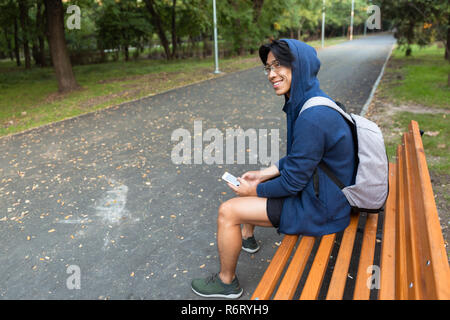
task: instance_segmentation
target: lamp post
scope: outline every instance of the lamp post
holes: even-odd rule
[[[354,39],[353,38],[353,30],[354,14],[354,0],[352,0],[351,16],[350,31],[350,40]]]
[[[324,41],[325,25],[325,0],[323,0],[322,17],[322,26],[321,43],[323,49],[324,47]]]
[[[214,33],[214,48],[215,54],[214,52],[215,58],[215,69],[213,73],[216,74],[222,73],[219,71],[218,54],[218,48],[217,31],[217,27],[216,8],[216,2],[217,1],[213,0],[213,15]]]

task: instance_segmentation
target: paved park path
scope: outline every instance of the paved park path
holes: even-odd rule
[[[201,121],[203,132],[215,127],[224,134],[230,128],[280,130],[280,158],[285,152],[285,115],[281,110],[284,99],[274,94],[260,67],[224,76],[72,119],[0,139],[0,299],[198,299],[190,290],[191,278],[205,276],[219,269],[216,236],[216,217],[219,204],[235,195],[220,178],[224,171],[239,175],[246,171],[262,168],[261,163],[236,165],[174,164],[171,160],[171,152],[176,143],[171,141],[171,132],[182,127],[194,135],[194,121]],[[390,34],[363,38],[318,51],[322,64],[319,78],[323,89],[332,97],[346,104],[351,111],[358,112],[366,101],[394,41]],[[261,242],[261,250],[253,255],[242,252],[238,267],[238,276],[245,291],[242,299],[249,299],[282,237],[273,229],[257,228],[256,236]]]

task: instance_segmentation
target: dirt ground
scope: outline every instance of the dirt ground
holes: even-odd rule
[[[366,117],[377,123],[382,130],[384,137],[386,143],[403,132],[406,129],[396,127],[392,117],[395,113],[405,111],[416,113],[450,113],[450,110],[436,109],[419,105],[405,104],[395,105],[382,95],[377,92],[374,96],[367,112]],[[450,240],[450,203],[446,198],[450,192],[450,174],[434,172],[430,169],[430,175],[441,226],[447,251],[447,255],[450,262],[450,248],[449,244]],[[427,162],[433,161],[427,156]]]

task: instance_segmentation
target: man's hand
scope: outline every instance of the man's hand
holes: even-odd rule
[[[256,188],[258,184],[254,181],[249,182],[246,180],[238,176],[237,180],[239,181],[240,185],[237,187],[231,184],[232,183],[227,183],[230,188],[239,196],[241,197],[250,196],[257,196]]]
[[[262,176],[261,171],[249,171],[245,173],[244,173],[241,178],[244,179],[250,183],[256,183],[256,185],[262,182]]]

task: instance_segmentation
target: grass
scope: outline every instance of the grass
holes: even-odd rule
[[[35,68],[26,71],[18,68],[8,61],[0,64],[0,130],[0,135],[5,135],[100,109],[191,83],[215,77],[212,73],[215,64],[212,59],[189,59],[172,61],[150,60],[141,60],[125,62],[121,61],[98,64],[74,66],[75,76],[82,89],[63,95],[57,94],[57,85],[52,68]],[[250,68],[259,64],[256,57],[246,57],[221,59],[221,71],[228,72]]]
[[[78,65],[73,67],[74,72],[81,89],[70,93],[62,95],[57,93],[57,85],[53,69],[49,67],[44,68],[34,67],[30,70],[17,67],[14,62],[7,60],[0,61],[0,136],[8,135],[39,126],[108,107],[196,82],[216,77],[212,72],[214,68],[214,61],[212,57],[207,59],[187,59],[171,61],[143,59],[137,60],[109,62],[100,64]],[[251,68],[260,65],[259,57],[255,54],[251,56],[223,58],[219,61],[222,74]],[[345,38],[325,39],[327,47],[347,40]],[[309,43],[317,48],[321,45],[319,41]]]
[[[419,128],[424,132],[422,139],[429,169],[437,173],[450,173],[450,142],[450,115],[444,114],[425,114],[406,112],[400,112],[394,115],[393,119],[395,126],[403,129],[405,133],[411,120],[416,120],[419,124]],[[401,136],[397,135],[394,139],[390,139],[387,144],[387,151],[390,158],[396,157],[396,151],[397,145],[401,144]]]
[[[403,50],[397,48],[393,53],[392,59],[396,62],[400,73],[400,79],[394,83],[390,93],[391,97],[398,103],[402,102],[405,103],[411,102],[424,105],[443,108],[448,108],[450,99],[450,89],[447,85],[447,78],[450,71],[450,64],[443,59],[444,55],[444,48],[440,48],[436,45],[429,46],[421,48],[415,44],[412,48],[412,56],[406,57]]]
[[[422,138],[429,168],[430,170],[440,174],[450,174],[450,112],[450,89],[447,83],[447,78],[450,71],[450,65],[444,58],[444,49],[434,45],[421,48],[414,46],[412,56],[406,57],[402,49],[396,48],[393,53],[382,82],[379,88],[381,98],[392,101],[394,106],[400,106],[399,111],[388,116],[383,120],[386,140],[386,145],[389,158],[396,157],[396,147],[401,141],[400,133],[407,131],[410,120],[416,120],[419,124],[420,129],[424,131]],[[414,109],[414,112],[408,112],[408,109]]]

